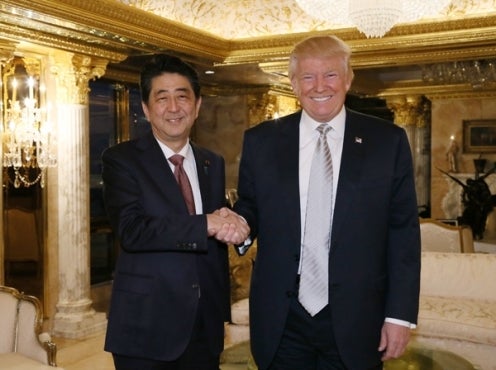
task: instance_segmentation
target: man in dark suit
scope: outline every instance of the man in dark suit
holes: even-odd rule
[[[157,54],[143,68],[140,82],[143,110],[151,125],[151,133],[136,140],[124,142],[106,150],[103,155],[104,200],[114,232],[119,238],[121,249],[116,265],[107,332],[105,350],[112,353],[116,370],[218,370],[220,354],[224,343],[224,323],[230,318],[230,303],[227,243],[238,243],[247,238],[249,228],[243,220],[230,212],[222,217],[218,213],[226,203],[224,163],[223,158],[190,142],[188,136],[200,109],[201,97],[197,73],[189,66],[178,58]],[[179,184],[189,184],[188,189],[183,191]],[[184,161],[175,162],[176,155],[180,155]]]
[[[355,112],[344,107],[345,98],[353,79],[349,47],[333,35],[308,38],[296,45],[290,57],[289,74],[293,89],[303,110],[285,117],[262,123],[245,133],[239,176],[238,197],[234,210],[246,219],[251,229],[251,240],[257,237],[258,247],[250,288],[250,317],[252,354],[260,370],[349,369],[355,370],[382,369],[382,361],[400,356],[404,351],[417,318],[420,278],[420,236],[411,152],[404,130],[390,122]],[[302,306],[302,287],[305,258],[311,254],[306,240],[319,230],[324,230],[324,258],[319,258],[325,265],[324,273],[308,279],[313,283],[318,281],[325,287],[315,300],[324,297],[322,306],[314,312]],[[317,128],[320,124],[324,133],[322,145],[330,148],[332,170],[325,170],[333,185],[310,191],[312,159],[320,136]],[[305,226],[305,221],[314,216],[308,212],[307,199],[316,194],[323,200],[330,193],[330,205],[320,218]],[[316,212],[321,212],[317,199]],[[247,248],[239,246],[240,254]],[[310,226],[314,232],[305,233]]]

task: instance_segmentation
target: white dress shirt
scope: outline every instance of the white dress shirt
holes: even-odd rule
[[[301,249],[303,246],[303,240],[304,234],[303,225],[305,225],[308,190],[309,181],[312,159],[320,133],[316,129],[321,123],[314,120],[303,110],[300,122],[299,136],[300,140],[299,157],[299,178],[301,221],[302,228],[301,239]],[[332,211],[334,210],[340,169],[345,127],[346,111],[343,105],[341,111],[330,121],[326,123],[333,127],[327,134],[327,141],[331,152],[333,168],[333,188]],[[386,318],[384,321],[412,328],[416,328],[416,325],[403,320],[391,318]],[[300,260],[299,273],[301,270],[301,258]]]
[[[300,136],[299,159],[299,178],[301,221],[301,226],[305,225],[307,199],[311,165],[313,156],[320,133],[316,129],[321,123],[314,120],[304,111],[302,111],[299,134]],[[330,121],[326,123],[333,127],[327,134],[327,141],[331,152],[333,168],[333,188],[332,211],[334,208],[342,153],[346,112],[343,106],[342,110]],[[302,228],[301,239],[301,248],[303,245],[304,231]],[[299,269],[301,269],[301,260],[300,265]]]

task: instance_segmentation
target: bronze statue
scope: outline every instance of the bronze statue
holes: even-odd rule
[[[447,172],[439,169],[443,173],[459,184],[463,187],[462,202],[464,209],[462,215],[458,220],[460,224],[465,224],[470,226],[473,234],[474,240],[479,240],[483,238],[486,225],[487,218],[489,214],[493,209],[495,203],[494,198],[496,197],[491,194],[489,187],[485,181],[485,178],[496,171],[496,166],[491,169],[481,176],[476,172],[474,179],[467,179],[466,184],[461,181]]]

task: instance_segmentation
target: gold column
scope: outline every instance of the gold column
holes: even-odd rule
[[[69,338],[79,338],[103,331],[106,327],[106,314],[95,312],[90,297],[90,250],[89,139],[89,80],[104,75],[107,61],[65,52],[52,52],[49,59],[47,80],[51,82],[47,88],[47,97],[54,105],[51,111],[52,122],[56,122],[58,166],[49,170],[48,176],[49,188],[47,196],[48,208],[48,249],[58,257],[50,259],[58,269],[49,269],[48,274],[58,271],[57,276],[44,276],[52,295],[48,300],[55,300],[53,292],[57,292],[55,314],[53,318],[52,329],[54,335]],[[58,289],[52,290],[53,284]]]
[[[0,125],[3,126],[3,116],[5,107],[3,106],[4,102],[3,95],[3,71],[4,63],[13,57],[14,53],[15,46],[11,43],[0,40]],[[2,210],[2,217],[0,217],[0,235],[3,237],[0,237],[0,285],[3,285],[5,282],[5,252],[3,220],[3,204],[4,206],[3,193],[0,196],[0,210]],[[4,143],[0,142],[0,160],[4,159],[3,158],[3,144]],[[0,174],[0,184],[3,184],[3,167],[1,167]],[[0,128],[3,130],[3,127]]]
[[[293,96],[288,96],[277,91],[272,91],[271,90],[264,92],[252,93],[247,95],[247,101],[249,113],[249,127],[252,127],[264,121],[287,115],[297,111],[300,107],[297,99]]]
[[[404,128],[408,137],[412,152],[416,185],[417,201],[419,206],[426,206],[430,204],[430,102],[423,97],[418,95],[412,96],[400,96],[387,99],[387,106],[394,112],[394,120],[396,124]]]
[[[122,84],[115,84],[114,87],[116,94],[116,112],[117,124],[116,129],[117,135],[116,134],[117,142],[126,141],[130,139],[129,109],[129,88]]]

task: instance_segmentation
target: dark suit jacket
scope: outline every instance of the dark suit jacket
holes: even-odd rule
[[[113,353],[165,361],[173,360],[182,354],[190,338],[197,311],[206,318],[206,328],[209,333],[211,352],[218,355],[223,349],[224,333],[224,322],[229,320],[229,280],[227,246],[207,236],[207,223],[205,214],[225,205],[225,182],[224,161],[220,156],[192,144],[195,157],[203,205],[203,215],[189,215],[179,187],[158,144],[151,133],[135,141],[124,142],[106,150],[103,155],[104,199],[113,230],[120,240],[121,248],[116,265],[106,339],[105,350]]]
[[[347,110],[342,157],[333,222],[329,266],[330,305],[336,341],[343,360],[349,369],[364,369],[380,362],[378,348],[381,328],[386,316],[415,323],[417,319],[420,275],[420,240],[417,207],[410,148],[404,130],[391,123]],[[252,238],[257,237],[258,247],[251,284],[250,303],[251,344],[254,357],[260,368],[266,368],[273,358],[282,334],[291,299],[295,294],[295,283],[299,263],[301,232],[299,192],[299,126],[301,111],[289,116],[260,124],[245,133],[240,169],[238,192],[239,199],[234,208],[250,223]]]

